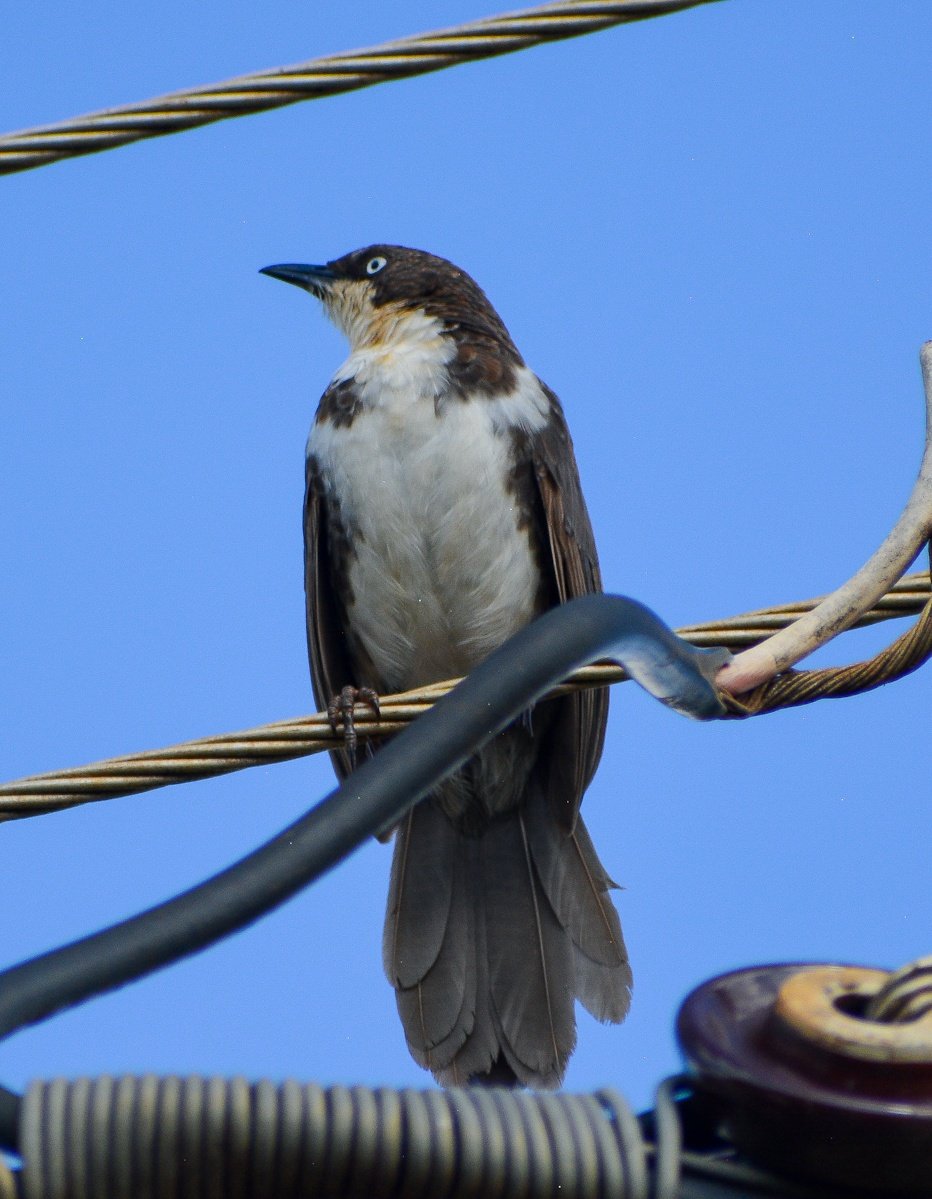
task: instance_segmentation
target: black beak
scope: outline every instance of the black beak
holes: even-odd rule
[[[304,289],[319,297],[336,277],[332,269],[325,265],[279,264],[262,268],[260,272]]]

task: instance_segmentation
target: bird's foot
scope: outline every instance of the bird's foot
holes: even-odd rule
[[[345,748],[350,760],[351,768],[355,769],[358,740],[354,720],[354,712],[357,702],[366,705],[378,720],[381,715],[378,694],[371,688],[348,685],[342,688],[339,694],[332,697],[327,706],[327,713],[330,726],[335,734],[342,728]]]

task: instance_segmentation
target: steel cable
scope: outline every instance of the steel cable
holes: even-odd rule
[[[332,731],[325,712],[310,716],[271,724],[244,731],[209,737],[161,749],[113,758],[91,765],[50,772],[0,784],[0,820],[39,815],[85,803],[133,794],[174,784],[208,778],[251,767],[285,761],[332,748],[342,742],[342,733]],[[733,651],[760,641],[819,604],[819,597],[679,629],[679,635],[697,647],[723,646]],[[381,698],[382,719],[376,722],[365,707],[355,722],[361,738],[397,733],[456,685],[453,679],[419,690]],[[819,679],[806,681],[825,672],[814,671],[782,676],[773,686],[736,700],[725,698],[732,716],[748,716],[791,703],[805,703],[821,697]],[[921,572],[903,577],[862,619],[857,627],[921,612],[930,599],[929,575]],[[599,665],[576,672],[567,686],[598,686],[622,681],[628,676],[615,665]],[[912,640],[894,651],[886,669],[914,669],[927,647],[921,636],[917,645],[915,628],[905,635]],[[842,680],[849,694],[857,678],[845,675]],[[786,697],[790,679],[798,694]],[[869,685],[879,685],[876,677]]]
[[[51,124],[0,136],[0,174],[22,171],[60,160],[208,124],[222,119],[256,113],[310,99],[351,91],[389,80],[423,74],[461,63],[505,54],[540,43],[564,39],[706,4],[717,0],[566,0],[541,7],[479,20],[451,28],[402,38],[371,48],[340,53],[289,66],[258,72]]]
[[[920,667],[932,654],[932,598],[925,605],[916,623],[887,647],[869,659],[844,666],[802,671],[786,671],[751,691],[738,696],[725,692],[720,693],[730,716],[740,718],[807,704],[823,698],[841,698],[864,693],[903,677]]]

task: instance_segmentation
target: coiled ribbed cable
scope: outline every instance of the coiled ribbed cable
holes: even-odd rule
[[[242,1079],[150,1076],[35,1082],[25,1098],[22,1115],[23,1199],[288,1199],[293,1196],[393,1197],[417,1199],[571,1196],[578,1199],[646,1199],[648,1192],[647,1150],[636,1119],[621,1097],[609,1089],[593,1095],[538,1095],[491,1087],[417,1091],[267,1082],[251,1084]]]
[[[867,1003],[864,1015],[866,1019],[889,1023],[907,1023],[917,1021],[932,1011],[932,955],[926,955],[891,973],[887,980]]]

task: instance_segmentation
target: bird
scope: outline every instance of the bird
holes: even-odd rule
[[[464,675],[515,632],[552,606],[602,589],[596,546],[566,420],[559,399],[526,365],[500,316],[470,275],[442,257],[407,247],[377,243],[319,265],[289,263],[265,267],[262,273],[302,288],[316,298],[349,342],[350,352],[322,394],[307,442],[304,526],[307,638],[313,688],[318,704],[349,724],[356,699],[377,709],[378,696]],[[602,1022],[621,1022],[629,1009],[632,975],[608,876],[578,812],[601,756],[608,708],[607,688],[545,700],[493,739],[407,814],[395,829],[382,955],[410,1052],[443,1085],[492,1084],[550,1090],[560,1085],[576,1041],[575,1000]],[[353,770],[355,745],[349,728],[346,741],[332,756],[340,779]]]

